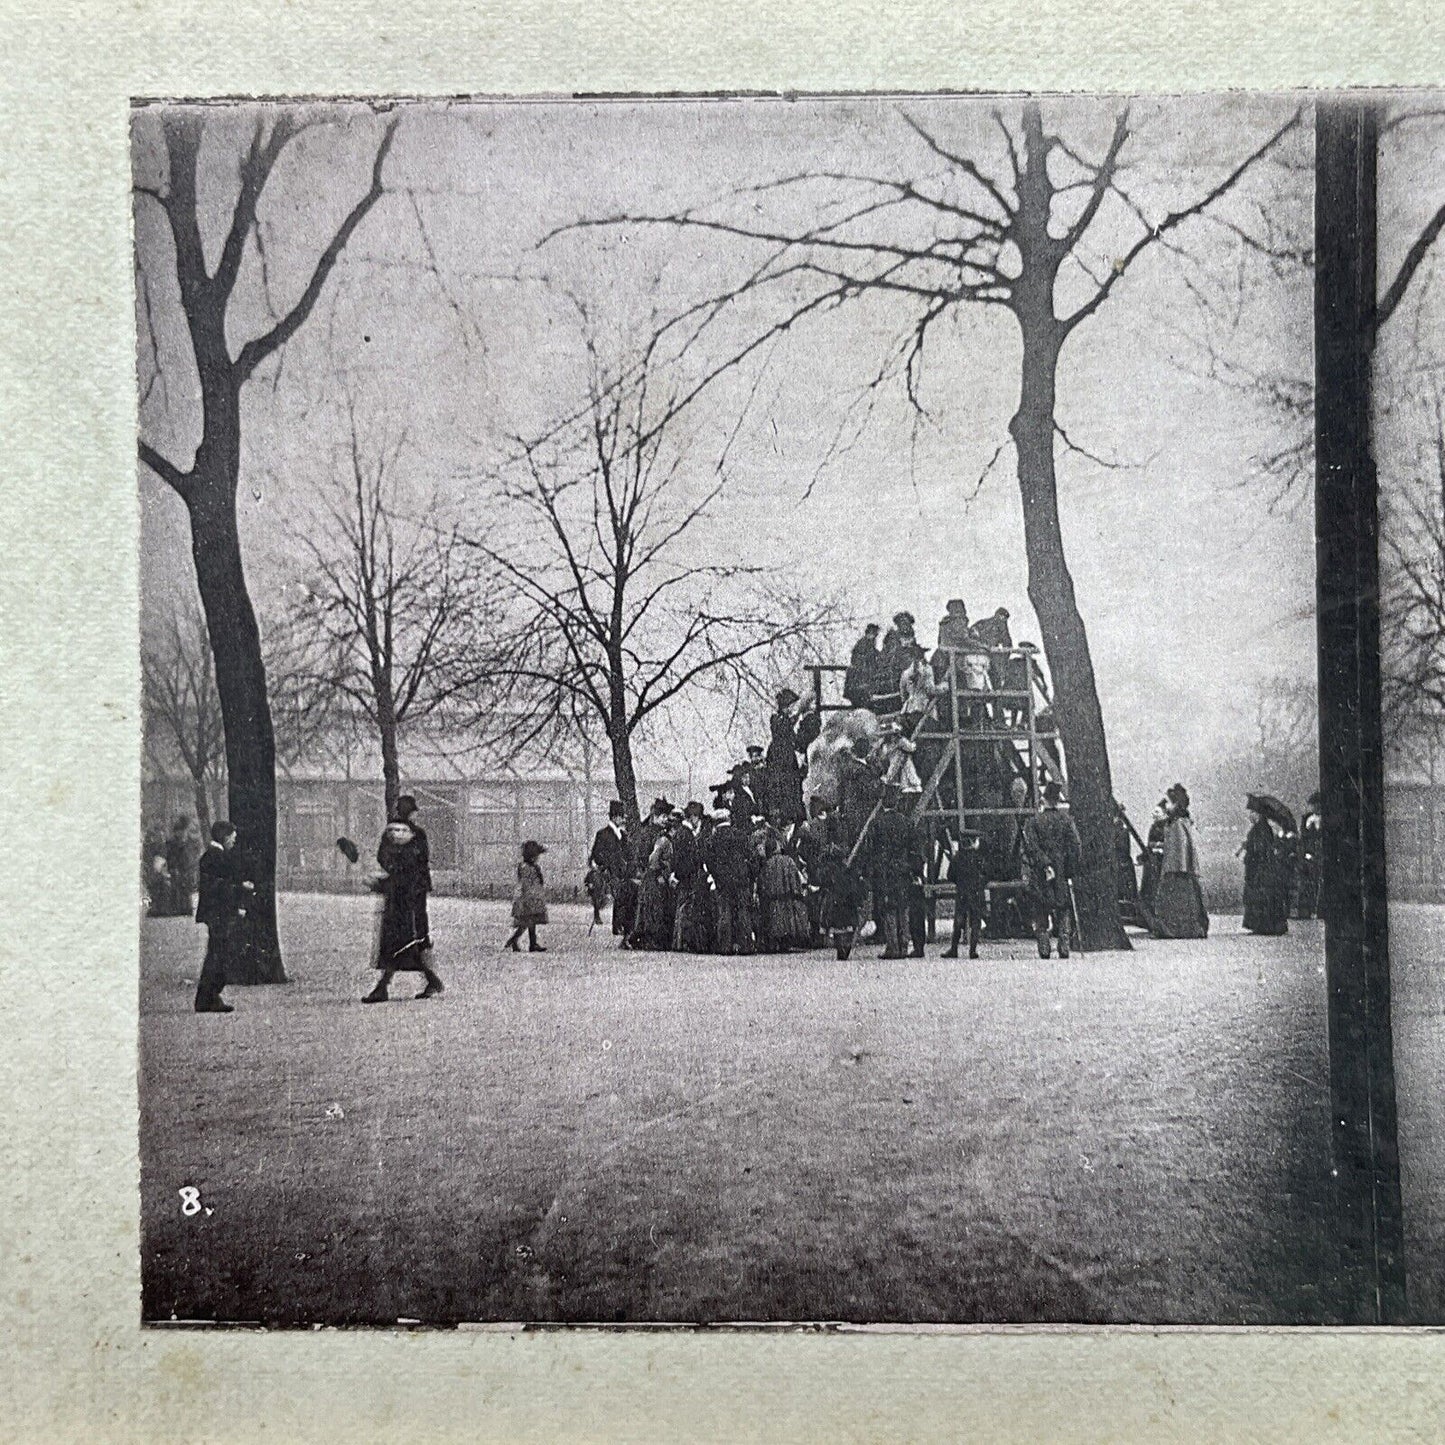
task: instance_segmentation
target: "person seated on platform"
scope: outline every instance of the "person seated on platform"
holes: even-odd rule
[[[973,636],[990,650],[989,668],[991,689],[996,692],[1010,690],[1008,650],[1014,646],[1009,625],[1010,614],[1007,608],[998,607],[992,615],[975,623],[971,629]],[[1016,705],[995,704],[995,716],[1001,724],[1006,724],[1010,713]]]
[[[948,652],[962,650],[966,644],[970,633],[970,624],[966,605],[962,599],[952,598],[946,604],[945,614],[938,624],[937,648],[932,659],[936,679],[941,683],[946,681],[948,673]]]
[[[874,705],[874,686],[879,670],[878,642],[879,628],[878,623],[869,623],[865,628],[863,634],[853,646],[843,688],[843,698],[855,707],[872,709]]]
[[[911,736],[919,723],[932,707],[936,697],[947,689],[935,682],[924,647],[915,642],[905,653],[906,661],[899,679],[902,720],[904,732]]]

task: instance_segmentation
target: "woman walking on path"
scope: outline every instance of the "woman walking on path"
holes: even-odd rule
[[[1289,892],[1285,852],[1286,842],[1278,837],[1255,797],[1251,795],[1246,805],[1253,823],[1242,847],[1245,874],[1243,927],[1247,931],[1261,935],[1278,936],[1288,933]]]
[[[1154,902],[1155,936],[1162,939],[1198,939],[1207,937],[1209,924],[1198,876],[1198,849],[1190,815],[1190,798],[1182,784],[1175,784],[1166,793],[1170,814],[1164,830],[1160,877]]]
[[[397,971],[421,972],[427,982],[418,999],[434,997],[444,991],[443,983],[431,966],[432,954],[427,903],[432,884],[429,866],[429,843],[424,829],[415,820],[417,806],[415,798],[405,794],[397,800],[394,820],[387,825],[377,850],[377,860],[385,875],[378,885],[384,899],[375,965],[382,977],[362,1002],[375,1003],[387,1001],[390,982]]]
[[[528,952],[546,951],[537,938],[537,927],[548,922],[544,879],[537,862],[538,858],[547,851],[545,846],[533,840],[528,840],[521,846],[522,859],[517,868],[518,887],[512,903],[512,920],[515,928],[503,948],[519,952],[519,940],[524,931],[528,936]]]

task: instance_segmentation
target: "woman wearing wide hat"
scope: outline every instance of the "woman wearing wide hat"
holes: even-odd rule
[[[426,985],[416,998],[431,998],[444,992],[443,983],[433,969],[427,902],[432,883],[429,866],[429,846],[426,832],[416,820],[417,806],[415,798],[405,794],[397,800],[394,817],[384,831],[376,856],[385,876],[376,885],[384,898],[375,964],[382,977],[363,1002],[376,1003],[387,1001],[389,984],[397,971],[422,972]]]
[[[537,927],[548,922],[544,879],[538,863],[540,856],[547,852],[545,845],[529,839],[521,846],[522,857],[517,869],[518,886],[512,904],[512,920],[515,928],[503,948],[519,951],[519,940],[524,931],[528,936],[528,950],[532,952],[546,951],[537,938]]]

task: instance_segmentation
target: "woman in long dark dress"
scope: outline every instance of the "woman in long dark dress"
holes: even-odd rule
[[[674,913],[672,895],[672,880],[674,851],[670,827],[659,832],[654,842],[640,881],[633,948],[646,951],[667,951],[672,945]]]
[[[1243,928],[1260,935],[1277,936],[1287,933],[1288,899],[1287,878],[1281,844],[1267,818],[1252,805],[1249,809],[1252,824],[1243,846],[1245,878]]]
[[[1167,791],[1170,815],[1164,830],[1161,875],[1154,902],[1154,935],[1160,939],[1201,939],[1208,936],[1209,922],[1199,881],[1198,849],[1190,814],[1190,798],[1184,786],[1176,784]]]
[[[803,795],[804,770],[799,759],[819,734],[819,718],[809,710],[797,717],[793,711],[800,699],[792,688],[784,688],[776,695],[776,710],[770,718],[770,740],[764,763],[764,796],[761,801],[768,817],[780,819],[783,826],[788,828],[803,821],[805,814]]]
[[[425,830],[415,821],[416,799],[406,794],[398,799],[395,816],[385,829],[377,851],[377,860],[385,875],[379,886],[384,898],[375,965],[382,975],[375,988],[362,999],[369,1004],[387,1001],[390,981],[397,971],[421,972],[426,984],[417,999],[434,997],[444,991],[443,983],[433,969],[427,902],[432,882],[429,867],[429,846]]]

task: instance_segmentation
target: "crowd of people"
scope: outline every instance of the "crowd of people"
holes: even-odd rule
[[[587,885],[597,923],[610,897],[612,931],[628,949],[729,954],[780,953],[830,942],[844,960],[871,921],[885,959],[924,956],[927,922],[928,840],[924,830],[906,810],[902,788],[856,757],[851,779],[868,778],[866,792],[854,780],[837,809],[817,795],[809,800],[806,817],[794,826],[757,812],[754,796],[741,780],[720,791],[721,805],[710,810],[695,800],[678,810],[665,798],[655,799],[645,819],[630,827],[621,802],[614,801],[590,851]],[[1048,957],[1055,938],[1062,958],[1070,955],[1073,883],[1080,866],[1080,839],[1057,782],[1044,787],[1044,807],[1019,829],[1024,879],[1035,906],[1034,922],[1040,957]],[[950,941],[941,956],[956,959],[966,938],[970,958],[977,958],[989,879],[979,831],[943,829],[945,880],[957,895]]]
[[[944,958],[977,957],[982,929],[1036,938],[1040,958],[1068,957],[1078,921],[1073,884],[1082,867],[1080,838],[1060,785],[1058,752],[1031,778],[1011,741],[1041,677],[1028,644],[1013,645],[1006,608],[973,624],[961,599],[948,601],[931,655],[918,639],[912,614],[900,611],[879,643],[879,626],[870,623],[852,650],[842,692],[852,709],[827,737],[815,702],[786,687],[776,693],[767,746],[754,745],[711,791],[710,806],[693,799],[679,809],[662,796],[634,823],[618,799],[592,842],[585,882],[597,925],[610,900],[612,932],[625,949],[726,954],[779,953],[831,944],[843,960],[871,928],[886,960],[925,955],[929,883],[951,884],[955,908]],[[189,914],[197,887],[196,920],[208,924],[208,945],[194,1006],[201,1012],[230,1012],[221,995],[251,896],[230,823],[218,823],[198,864],[189,819],[178,818],[169,838],[147,836],[142,867],[152,915]],[[1119,899],[1157,938],[1202,939],[1209,931],[1188,790],[1176,783],[1158,804],[1146,838],[1141,840],[1116,804]],[[378,845],[375,890],[383,896],[373,960],[380,977],[364,1002],[385,1002],[397,972],[422,974],[421,1000],[445,991],[434,967],[427,903],[432,886],[428,840],[413,796],[400,797]],[[1314,794],[1299,826],[1276,799],[1251,795],[1252,828],[1244,844],[1246,930],[1268,935],[1286,932],[1289,913],[1311,918],[1320,910],[1320,795]],[[923,722],[953,690],[960,726],[991,730],[975,744],[981,760],[959,769],[965,809],[984,807],[984,832],[957,826],[943,788],[944,816],[928,829],[913,814],[926,777],[935,776]],[[541,842],[523,843],[506,949],[544,952],[537,930],[549,921]],[[810,751],[820,739],[829,779],[804,798]],[[1047,714],[1035,714],[1034,736],[1050,736]],[[360,859],[354,843],[337,840],[352,863]],[[990,898],[990,884],[1011,884],[1003,899]]]

